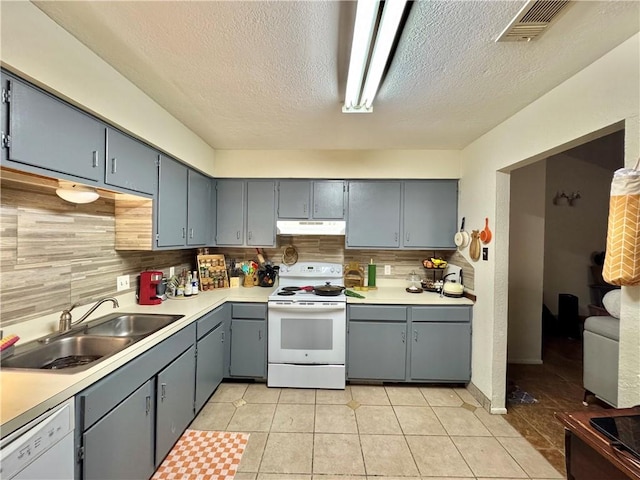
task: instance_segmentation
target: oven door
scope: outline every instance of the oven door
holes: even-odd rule
[[[285,302],[276,301],[268,303],[268,363],[344,365],[346,354],[346,302]]]

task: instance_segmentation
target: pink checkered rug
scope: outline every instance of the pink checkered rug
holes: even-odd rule
[[[249,435],[244,433],[191,430],[187,429],[170,452],[153,476],[151,480],[232,480],[235,474],[248,441]]]

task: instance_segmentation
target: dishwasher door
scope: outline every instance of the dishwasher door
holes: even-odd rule
[[[0,478],[10,480],[69,480],[74,478],[74,399],[72,398],[50,411],[44,414],[2,440],[0,452]]]

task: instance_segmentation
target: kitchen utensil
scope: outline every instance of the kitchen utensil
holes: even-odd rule
[[[262,266],[265,264],[265,259],[259,248],[256,248],[257,253],[257,257],[259,265]]]
[[[485,218],[485,225],[484,229],[480,232],[480,240],[484,243],[486,244],[490,242],[492,238],[492,233],[488,225],[488,218]]]
[[[345,290],[345,286],[338,286],[332,285],[327,281],[325,285],[313,286],[313,290],[316,295],[323,296],[337,296],[341,294]]]
[[[363,299],[366,297],[362,295],[350,290],[346,289],[345,290],[345,295],[351,297],[356,298]]]
[[[454,242],[457,246],[462,248],[466,247],[469,243],[470,239],[468,232],[464,231],[465,221],[465,217],[463,217],[461,224],[460,231],[455,234],[454,238]]]
[[[480,240],[479,236],[480,234],[479,230],[473,230],[471,234],[471,240],[469,250],[469,255],[472,260],[476,261],[480,258],[481,252],[481,247]]]
[[[294,265],[298,260],[298,253],[293,245],[287,245],[283,251],[283,263],[288,266]]]
[[[457,298],[462,297],[463,295],[464,288],[462,284],[453,281],[449,281],[444,283],[443,288],[443,295],[445,296]]]

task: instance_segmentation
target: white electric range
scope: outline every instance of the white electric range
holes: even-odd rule
[[[300,262],[291,266],[281,265],[279,272],[279,287],[268,299],[268,363],[267,386],[274,387],[345,389],[346,325],[346,297],[340,289],[333,295],[319,295],[312,289],[301,289],[301,287],[309,287],[330,285],[341,286],[343,282],[343,269],[342,264],[314,262]]]

